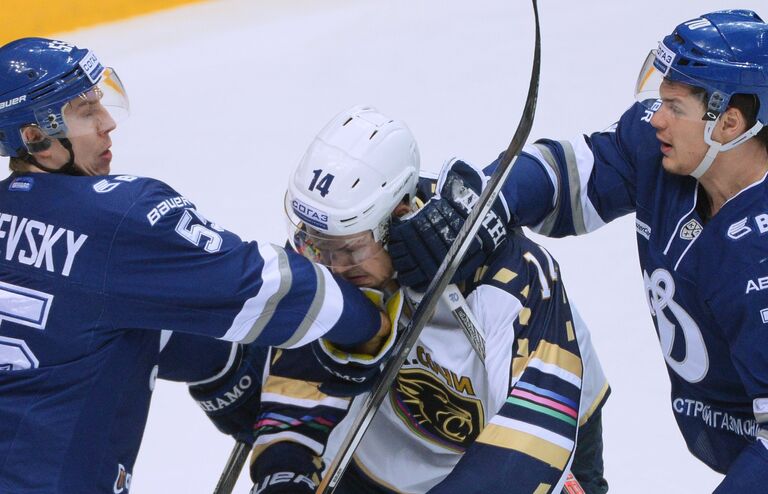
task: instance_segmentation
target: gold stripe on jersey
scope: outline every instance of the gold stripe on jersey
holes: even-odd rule
[[[573,321],[567,321],[566,324],[566,329],[568,341],[571,342],[575,340],[575,335],[574,328],[572,322]]]
[[[532,312],[530,308],[526,307],[523,307],[520,311],[518,317],[518,319],[521,325],[524,326],[528,325]]]
[[[517,343],[518,343],[517,348],[517,354],[520,356],[524,357],[528,357],[529,353],[529,339],[525,338],[520,338]]]
[[[489,267],[484,265],[477,269],[475,273],[474,280],[475,283],[479,283],[481,279],[483,279],[489,268]]]
[[[580,357],[561,347],[555,344],[542,340],[539,343],[534,353],[539,359],[546,363],[554,365],[567,371],[579,377],[582,377],[582,362]]]
[[[317,401],[321,401],[330,397],[319,390],[320,383],[316,382],[293,379],[279,376],[269,375],[263,386],[263,393],[272,393],[283,396],[299,399]]]
[[[551,484],[541,483],[533,493],[534,494],[547,494],[549,493],[551,488]]]
[[[530,359],[529,350],[529,341],[526,337],[525,339],[520,338],[517,343],[517,356],[513,357],[511,369],[511,381],[516,382],[522,374],[527,366]]]
[[[525,356],[527,357],[515,357],[513,360],[511,380],[513,383],[519,380],[526,368],[531,357]]]
[[[478,442],[511,450],[518,451],[550,465],[554,468],[562,470],[566,466],[571,454],[571,450],[562,447],[530,433],[512,429],[491,423],[483,431],[477,441]]]
[[[506,284],[510,282],[516,278],[518,274],[506,268],[502,268],[494,275],[493,280],[494,280],[500,283]]]

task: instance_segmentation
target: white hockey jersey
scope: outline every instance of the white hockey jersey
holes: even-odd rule
[[[576,449],[577,430],[606,399],[609,388],[590,341],[586,327],[570,305],[560,280],[559,267],[545,250],[521,235],[515,235],[462,290],[486,340],[486,360],[483,366],[447,306],[441,303],[417,342],[357,450],[354,468],[383,492],[412,493],[559,493]],[[298,442],[321,456],[328,433],[334,429],[325,452],[328,465],[357,410],[353,410],[342,420],[350,400],[326,395],[319,384],[272,375],[265,381],[262,403],[266,412],[257,426],[259,450],[268,455],[270,444],[286,440]],[[291,352],[283,352],[283,367],[288,356]]]

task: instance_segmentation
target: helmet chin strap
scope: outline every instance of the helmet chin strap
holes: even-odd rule
[[[709,149],[700,163],[689,175],[698,180],[707,172],[720,152],[730,150],[743,143],[757,134],[763,127],[762,123],[756,122],[754,126],[730,142],[723,144],[713,140],[712,135],[714,129],[720,118],[718,115],[718,118],[712,121],[708,121],[705,126],[704,137],[705,142],[709,145]]]
[[[64,165],[58,168],[53,168],[40,164],[33,155],[29,154],[26,160],[35,166],[49,173],[56,173],[77,176],[81,176],[85,175],[82,171],[75,166],[75,157],[71,142],[67,137],[57,138],[64,148],[68,151],[69,159]],[[34,150],[36,151],[46,149],[50,147],[50,138],[47,138],[48,144],[38,144]]]

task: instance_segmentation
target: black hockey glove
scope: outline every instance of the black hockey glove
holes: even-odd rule
[[[434,276],[483,189],[487,181],[487,177],[463,161],[456,160],[446,164],[437,183],[438,194],[429,200],[421,209],[410,216],[400,220],[394,220],[390,230],[388,249],[401,284],[412,287],[417,290],[424,291]],[[472,277],[476,269],[482,265],[490,255],[506,241],[510,214],[503,197],[499,196],[483,222],[452,279],[454,283],[463,281]]]
[[[253,445],[254,439],[253,426],[260,412],[261,381],[268,351],[267,347],[251,345],[238,345],[234,357],[218,375],[207,380],[189,384],[189,392],[198,404],[221,432],[232,436],[237,440]]]
[[[314,494],[319,481],[322,470],[322,459],[317,456],[308,448],[300,444],[288,441],[283,441],[272,445],[262,452],[252,461],[250,472],[254,485],[249,494]]]

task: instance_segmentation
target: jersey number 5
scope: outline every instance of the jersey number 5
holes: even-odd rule
[[[221,249],[222,241],[221,235],[213,230],[224,231],[213,223],[209,223],[199,212],[193,209],[186,209],[183,214],[178,223],[175,230],[180,236],[194,245],[199,246],[202,239],[206,239],[203,248],[206,252],[215,253]]]
[[[0,282],[0,326],[5,320],[36,329],[45,329],[50,308],[54,297],[49,294],[7,283]],[[39,367],[39,362],[24,340],[0,336],[0,370],[20,370]]]

